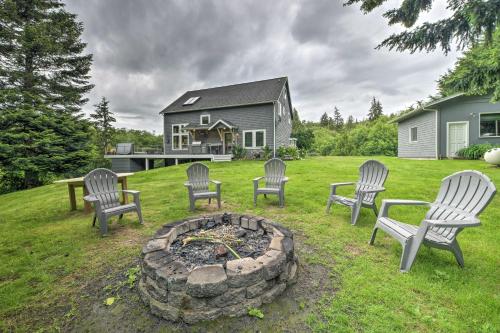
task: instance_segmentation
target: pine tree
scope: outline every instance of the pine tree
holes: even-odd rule
[[[405,0],[400,2],[400,7],[388,10],[382,15],[388,19],[389,25],[400,24],[406,29],[399,33],[394,34],[385,39],[377,48],[388,47],[392,50],[413,52],[422,50],[431,51],[440,46],[446,54],[450,51],[453,43],[459,48],[474,46],[479,40],[483,39],[489,44],[492,39],[493,33],[500,23],[500,0],[482,0],[476,1],[466,0],[447,0],[447,8],[452,14],[434,22],[424,22],[415,28],[411,29],[417,22],[421,12],[430,11],[434,0]],[[365,13],[370,12],[387,2],[380,0],[347,0],[345,4],[350,5],[360,3],[361,10]]]
[[[381,103],[374,97],[373,96],[371,103],[370,109],[369,110],[368,117],[369,121],[373,121],[379,118],[383,113],[383,111]]]
[[[340,113],[339,109],[335,106],[334,109],[333,122],[333,126],[336,130],[340,130],[343,128],[344,124],[344,120],[341,114]]]
[[[350,129],[354,128],[355,124],[355,121],[353,116],[351,115],[350,114],[345,125],[346,129]]]
[[[93,87],[88,81],[92,55],[81,55],[86,45],[80,39],[83,28],[82,24],[76,21],[76,15],[66,12],[63,4],[54,0],[5,0],[0,2],[0,165],[2,171],[2,184],[9,189],[27,188],[39,185],[54,175],[59,174],[71,175],[80,172],[90,161],[92,146],[89,134],[89,122],[83,119],[79,108],[88,100],[83,96]]]
[[[102,97],[101,102],[95,105],[95,112],[90,115],[90,117],[95,120],[93,122],[98,134],[98,146],[101,150],[102,154],[106,154],[107,149],[112,140],[113,132],[113,124],[117,120],[112,116],[114,115],[109,109],[109,101],[104,97]]]
[[[330,127],[331,118],[330,118],[326,112],[321,116],[320,121],[320,126],[325,127]]]

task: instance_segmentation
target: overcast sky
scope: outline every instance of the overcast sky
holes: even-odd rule
[[[343,7],[340,0],[215,0],[144,1],[130,0],[66,0],[68,10],[77,14],[85,28],[83,38],[88,44],[87,51],[93,54],[92,81],[95,85],[84,111],[88,113],[103,95],[108,98],[117,117],[117,127],[163,131],[159,112],[185,91],[283,76],[288,76],[293,106],[298,109],[302,119],[317,120],[323,112],[331,112],[334,106],[339,107],[343,116],[353,115],[358,118],[366,117],[372,95],[381,100],[385,113],[395,112],[436,92],[436,81],[456,60],[457,52],[446,56],[441,52],[411,54],[385,50],[375,50],[376,45],[392,32],[398,31],[399,27],[388,27],[385,19],[381,17],[384,9],[379,9],[368,15],[363,15],[356,6]],[[421,17],[419,21],[435,20],[447,14],[444,0],[436,0],[435,9]],[[393,0],[387,2],[384,8],[391,8],[400,2]]]

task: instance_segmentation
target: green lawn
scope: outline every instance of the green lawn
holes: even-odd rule
[[[319,297],[319,311],[307,315],[307,325],[314,331],[352,331],[395,332],[408,331],[439,332],[497,332],[500,328],[500,227],[500,196],[496,197],[481,217],[482,227],[465,230],[459,237],[467,267],[459,269],[451,253],[422,247],[410,273],[402,274],[398,271],[401,247],[396,241],[380,232],[374,247],[367,245],[374,222],[373,212],[364,209],[356,226],[349,225],[350,211],[344,207],[334,206],[330,216],[324,213],[330,183],[357,179],[357,167],[367,158],[359,157],[320,157],[287,162],[288,177],[286,208],[279,209],[275,198],[260,198],[257,209],[252,206],[252,179],[262,174],[262,162],[254,161],[209,164],[212,178],[223,181],[223,210],[244,212],[273,218],[301,234],[300,241],[314,250],[300,256],[301,261],[308,264],[320,263],[329,269],[336,297]],[[140,190],[145,226],[137,225],[135,215],[131,214],[112,226],[108,237],[101,238],[97,229],[91,229],[91,216],[68,211],[67,188],[60,184],[0,196],[0,330],[30,331],[34,328],[56,328],[78,311],[81,290],[93,281],[101,279],[114,267],[123,267],[137,258],[143,243],[159,226],[170,221],[189,216],[187,194],[183,185],[187,164],[138,173],[129,180],[129,188]],[[499,187],[500,170],[479,161],[417,161],[380,157],[390,170],[385,192],[378,198],[403,198],[433,201],[442,178],[458,170],[473,169],[486,173]],[[401,220],[418,223],[426,209],[411,207],[393,208],[391,215]],[[341,188],[341,193],[347,194],[353,189]]]

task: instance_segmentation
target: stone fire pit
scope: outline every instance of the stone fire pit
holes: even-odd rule
[[[193,218],[164,225],[143,248],[142,277],[139,283],[139,291],[143,300],[150,308],[153,314],[172,321],[181,321],[192,323],[202,320],[211,320],[223,315],[232,317],[246,314],[249,308],[259,307],[264,303],[269,303],[284,291],[288,285],[296,283],[298,258],[294,254],[293,234],[286,228],[263,218],[229,213]]]

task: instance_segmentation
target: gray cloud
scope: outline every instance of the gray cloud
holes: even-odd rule
[[[94,54],[92,81],[96,86],[90,94],[91,102],[85,108],[87,114],[102,95],[108,97],[117,116],[118,126],[161,131],[161,119],[158,112],[186,90],[196,89],[287,75],[290,81],[292,99],[303,119],[317,120],[323,112],[332,110],[336,104],[345,116],[351,114],[358,118],[365,116],[372,96],[379,98],[387,112],[394,112],[435,91],[435,80],[454,62],[456,54],[446,57],[440,53],[430,54],[404,54],[374,49],[378,42],[397,28],[387,26],[379,11],[371,15],[363,15],[355,7],[343,7],[341,2],[329,0],[308,1],[304,0],[243,1],[221,0],[214,1],[154,0],[141,2],[132,0],[68,0],[67,8],[78,15],[85,27],[83,39],[88,43],[88,51]],[[443,14],[444,8],[439,8],[421,19],[433,19]]]

